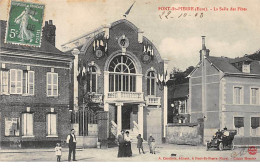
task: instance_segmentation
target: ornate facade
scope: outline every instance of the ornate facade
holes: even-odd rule
[[[74,112],[79,113],[79,134],[90,135],[95,123],[91,123],[88,119],[83,119],[88,116],[80,113],[83,100],[85,94],[91,95],[91,102],[100,104],[101,110],[108,114],[108,130],[107,138],[115,136],[122,130],[128,130],[133,139],[136,139],[137,134],[141,133],[145,140],[151,133],[159,144],[165,136],[165,128],[167,121],[167,88],[164,82],[169,79],[166,72],[168,60],[163,60],[158,51],[151,41],[149,41],[137,27],[127,20],[123,19],[115,22],[109,25],[103,26],[94,31],[67,43],[62,46],[65,52],[72,52],[75,57],[74,66],[74,83],[73,108]],[[81,122],[89,124],[84,126]]]

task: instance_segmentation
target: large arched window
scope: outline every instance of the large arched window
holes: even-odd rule
[[[122,91],[135,92],[136,90],[136,69],[134,64],[131,58],[127,56],[120,55],[113,58],[109,65],[109,92]]]
[[[97,77],[98,73],[97,72],[97,68],[94,66],[90,66],[89,69],[87,80],[87,92],[91,92],[93,93],[97,92]]]
[[[147,76],[147,95],[155,95],[155,84],[156,80],[155,73],[154,71],[150,71],[148,72],[146,78]]]

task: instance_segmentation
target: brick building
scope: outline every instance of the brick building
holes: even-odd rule
[[[246,56],[233,59],[225,57],[214,57],[209,55],[209,50],[206,48],[204,38],[203,39],[202,49],[200,57],[201,59],[196,69],[190,74],[189,89],[190,104],[189,109],[191,116],[191,122],[197,122],[198,119],[204,119],[204,142],[211,139],[212,135],[219,129],[226,127],[229,129],[237,130],[237,134],[235,140],[235,145],[260,145],[260,101],[259,97],[260,81],[260,68],[259,61],[253,60]]]
[[[75,57],[74,66],[74,92],[74,96],[73,108],[75,112],[79,111],[79,125],[73,124],[78,128],[80,135],[90,135],[97,122],[93,122],[89,121],[90,116],[81,114],[82,98],[82,94],[86,93],[92,97],[93,102],[101,104],[101,109],[108,114],[108,128],[103,134],[107,134],[107,138],[112,137],[116,137],[120,130],[128,130],[135,140],[138,133],[141,133],[145,140],[152,133],[158,143],[162,143],[162,138],[165,137],[165,127],[167,123],[167,87],[162,83],[169,78],[165,74],[167,67],[168,60],[163,60],[158,51],[151,41],[149,41],[137,27],[126,19],[122,19],[105,26],[103,26],[83,36],[73,40],[67,43],[62,46],[64,52],[72,52]],[[87,125],[82,126],[83,119]],[[86,80],[83,83],[78,80]]]
[[[0,47],[0,136],[1,144],[7,146],[21,142],[22,146],[27,147],[51,145],[58,141],[65,140],[66,136],[69,132],[70,128],[69,95],[70,73],[70,69],[74,56],[63,53],[55,47],[55,32],[56,28],[51,21],[46,21],[44,26],[41,47],[33,47],[18,45],[8,44],[4,42],[7,21],[0,21],[1,30],[0,39],[1,40]]]

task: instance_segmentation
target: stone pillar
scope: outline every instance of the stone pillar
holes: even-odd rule
[[[163,101],[163,136],[165,139],[166,135],[166,128],[168,120],[168,89],[167,84],[165,87],[164,85],[163,96],[164,94],[163,98],[164,96]],[[163,59],[164,63],[164,73],[165,75],[168,68],[168,66],[169,60],[166,58]],[[169,78],[169,74],[167,77],[167,81],[165,82],[167,82]]]
[[[116,103],[117,109],[117,135],[120,134],[120,133],[122,129],[122,109],[123,103]]]
[[[76,47],[75,49],[73,49],[72,53],[74,56],[75,57],[74,62],[74,80],[73,78],[74,84],[74,90],[73,94],[74,92],[73,96],[74,95],[73,99],[74,107],[74,112],[77,112],[78,110],[78,82],[77,78],[78,68],[78,56],[80,52]]]
[[[138,120],[139,134],[141,134],[143,138],[143,121],[144,121],[143,116],[143,110],[144,104],[139,104],[138,107]]]
[[[76,116],[78,113],[78,82],[77,78],[78,72],[78,56],[80,53],[80,51],[76,48],[75,47],[72,51],[72,55],[73,54],[75,58],[74,59],[74,73],[73,77],[74,75],[73,82],[74,86],[73,91],[73,109]],[[76,131],[75,134],[78,135],[79,133],[79,124],[72,124],[72,128]]]

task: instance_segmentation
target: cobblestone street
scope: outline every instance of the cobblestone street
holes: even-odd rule
[[[125,162],[133,161],[137,162],[144,161],[159,161],[163,162],[168,161],[172,162],[177,161],[253,161],[260,160],[259,150],[255,155],[250,155],[247,150],[247,148],[237,148],[233,151],[229,150],[220,151],[213,149],[207,152],[204,146],[195,146],[181,145],[165,144],[159,145],[156,149],[156,154],[151,154],[149,153],[147,144],[144,145],[145,154],[138,154],[138,149],[136,148],[136,144],[132,144],[133,157],[127,158],[117,158],[117,147],[105,149],[96,149],[92,148],[88,149],[77,149],[76,154],[76,158],[78,162],[96,162],[109,161],[116,162],[127,161]],[[49,149],[0,149],[0,161],[4,161],[8,162],[12,161],[16,161],[47,162],[56,162],[56,158],[55,154],[54,149],[47,148]],[[68,148],[64,148],[61,160],[63,162],[67,162]],[[176,156],[172,155],[176,153]]]

